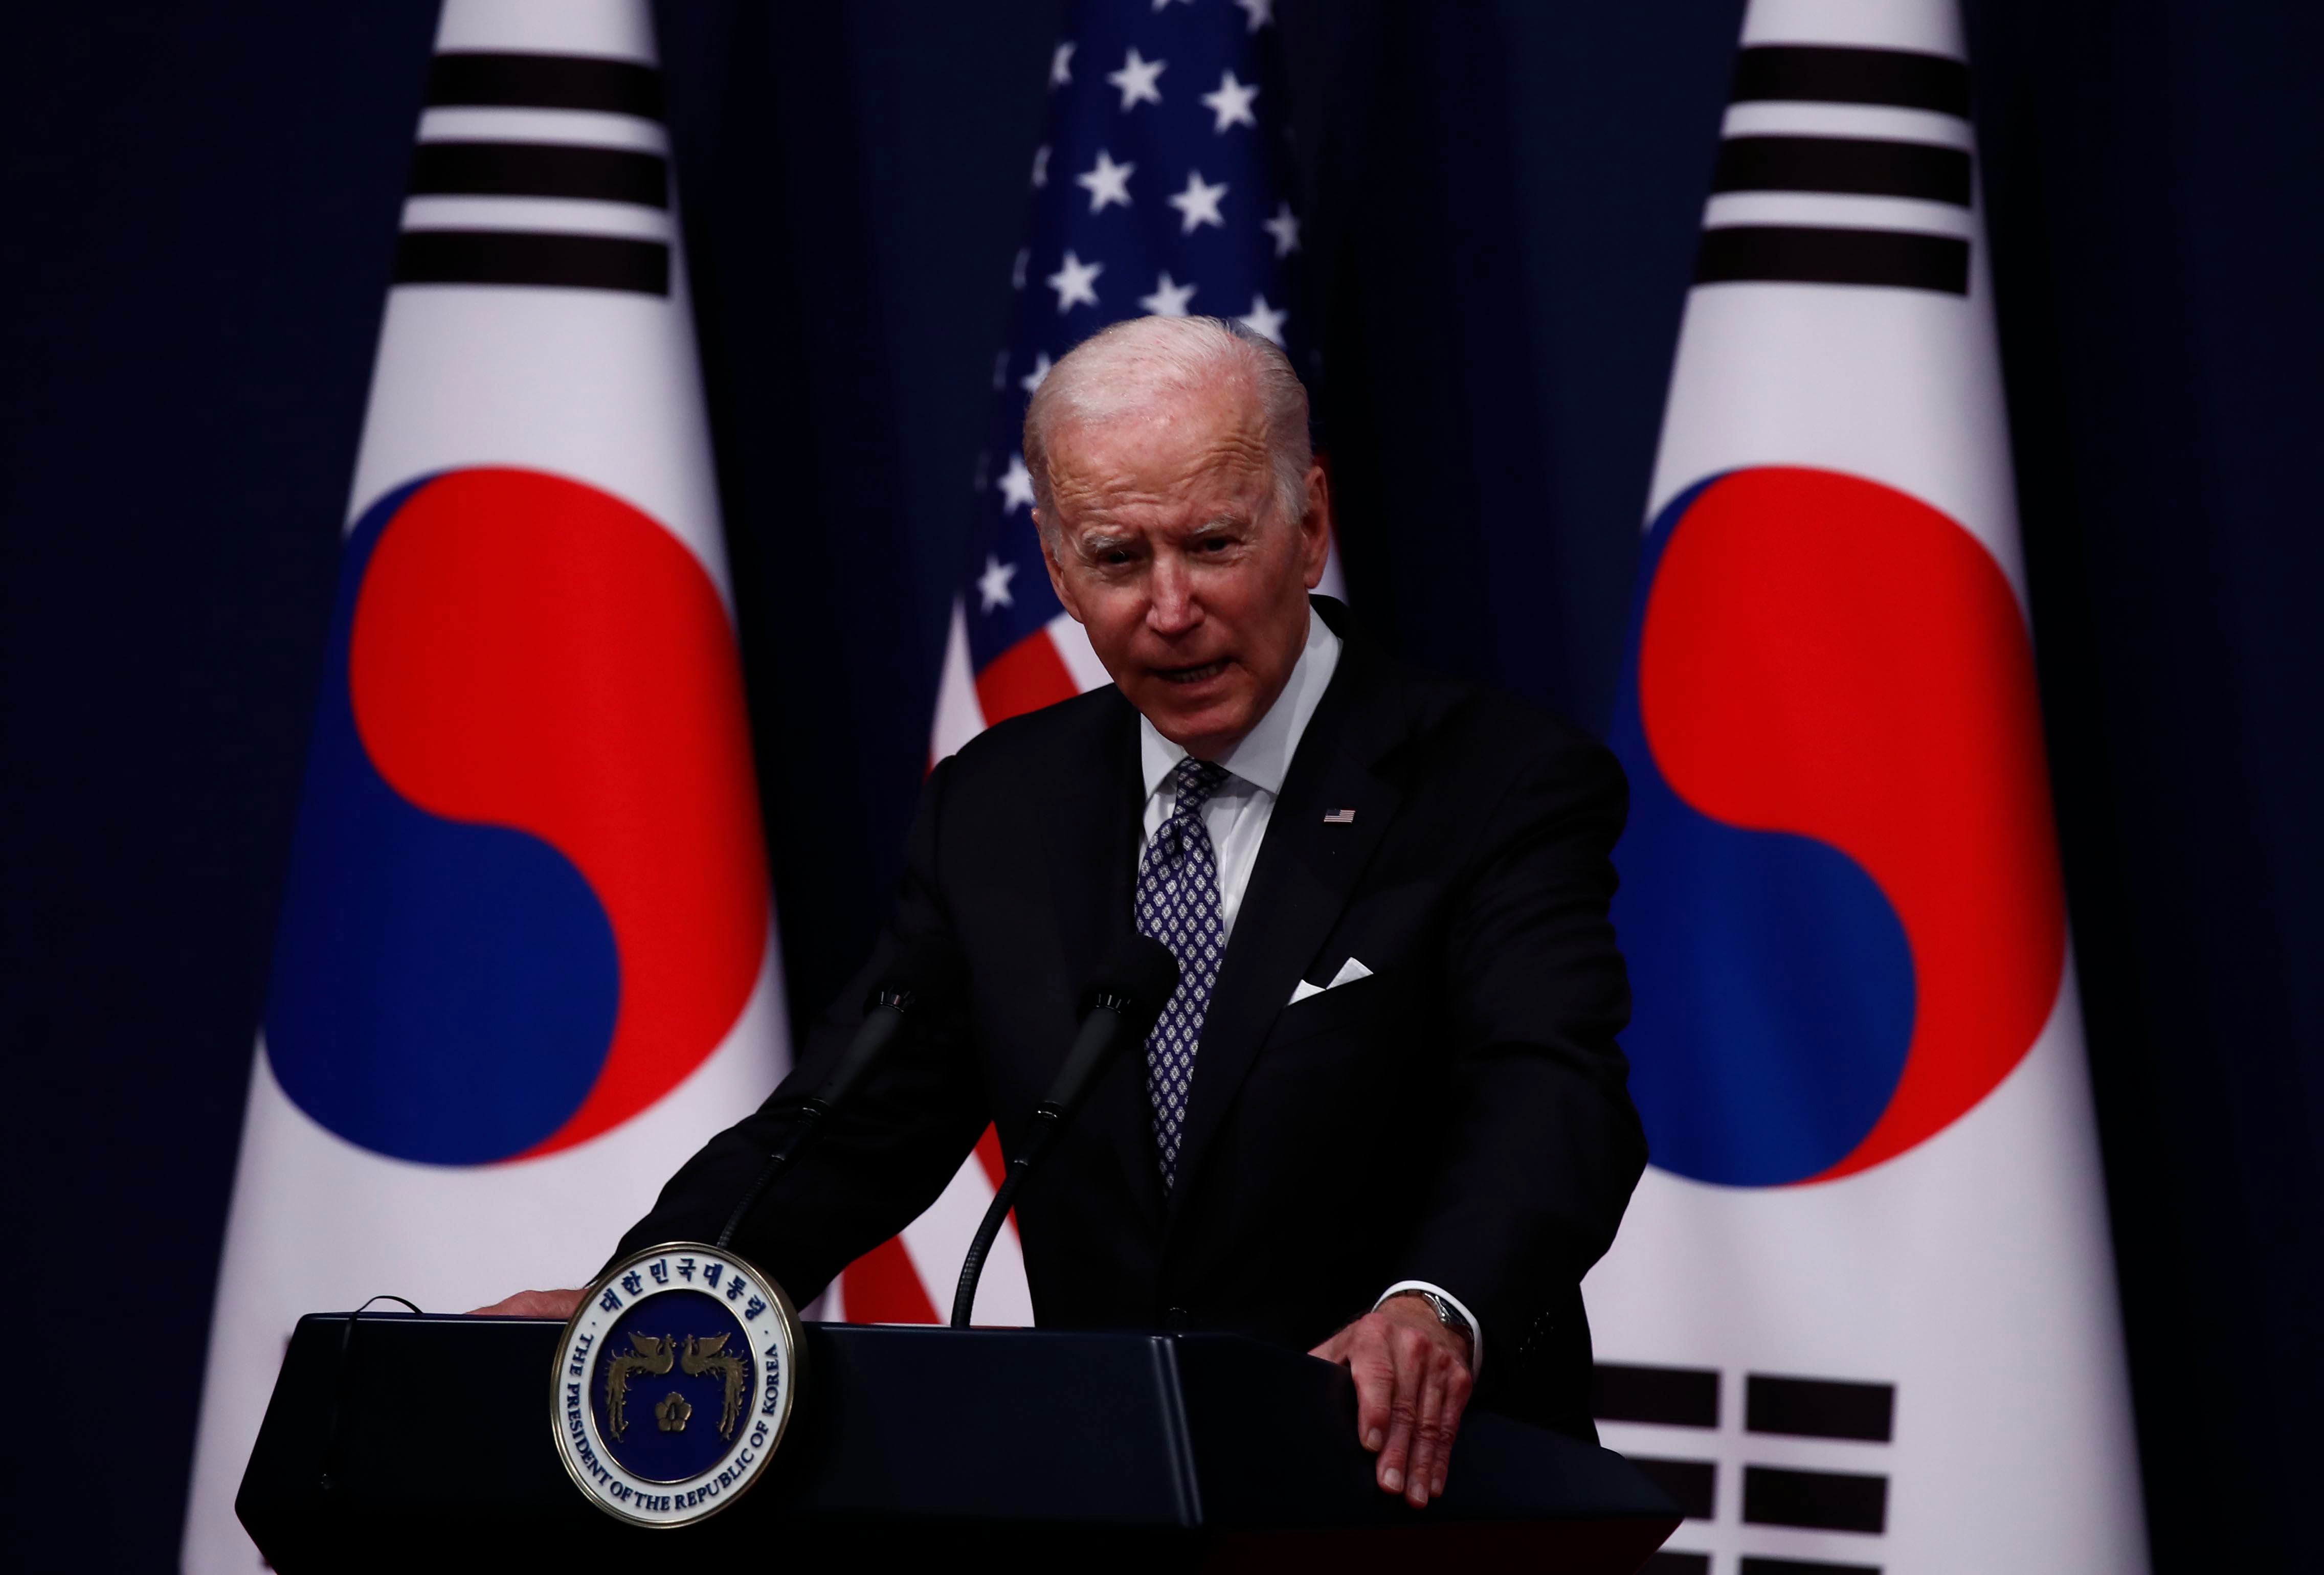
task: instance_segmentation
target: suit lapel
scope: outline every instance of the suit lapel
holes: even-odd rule
[[[1131,922],[1135,869],[1143,795],[1138,756],[1137,714],[1125,701],[1109,709],[1096,752],[1102,779],[1094,792],[1075,792],[1073,778],[1092,772],[1091,757],[1074,751],[1052,764],[1047,780],[1029,781],[1026,788],[1026,808],[1038,845],[1044,848],[1068,991],[1079,991],[1111,942]]]
[[[1205,1016],[1191,1082],[1177,1174],[1167,1209],[1174,1224],[1193,1182],[1274,1021],[1332,929],[1404,796],[1401,788],[1372,769],[1403,735],[1407,719],[1387,705],[1374,659],[1352,639],[1344,646],[1341,667],[1303,737],[1272,814]],[[1353,818],[1326,822],[1324,815],[1351,810]]]
[[[1086,755],[1058,761],[1055,780],[1028,784],[1037,844],[1045,849],[1069,1011],[1078,1009],[1078,995],[1114,940],[1133,924],[1135,873],[1145,793],[1139,761],[1137,713],[1123,700],[1110,713],[1098,751],[1103,774],[1101,789],[1085,794],[1071,790],[1071,777],[1090,770]],[[1134,1050],[1098,1082],[1074,1123],[1094,1130],[1120,1164],[1126,1184],[1151,1227],[1161,1221],[1162,1196],[1145,1085],[1142,1050]]]

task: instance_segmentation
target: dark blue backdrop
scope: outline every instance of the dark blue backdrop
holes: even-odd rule
[[[10,1561],[23,1569],[161,1569],[173,1558],[218,1239],[364,396],[433,20],[428,0],[353,7],[211,4],[38,9],[15,19],[5,60],[7,257],[5,951],[12,1193],[25,1242],[87,1266],[88,1298],[56,1332],[120,1375],[19,1371],[5,1449],[37,1454],[46,1482],[101,1473],[115,1504],[11,1487]],[[1978,103],[2044,687],[2134,1365],[2159,1568],[2292,1568],[2310,1561],[2312,1533],[2292,1511],[2324,1470],[2324,862],[2319,535],[2309,500],[2324,408],[2314,170],[2324,166],[2324,13],[2298,0],[1974,0]],[[1282,0],[1325,327],[1327,413],[1360,612],[1404,651],[1604,724],[1645,486],[1739,0],[1640,0],[1623,5]],[[676,135],[796,1012],[815,1010],[864,944],[924,761],[927,719],[1057,1],[690,4],[663,11]]]

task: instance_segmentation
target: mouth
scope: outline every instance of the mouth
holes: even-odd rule
[[[1204,664],[1176,668],[1160,668],[1153,669],[1154,675],[1166,682],[1176,686],[1189,686],[1203,684],[1222,674],[1229,665],[1227,659],[1220,659]]]

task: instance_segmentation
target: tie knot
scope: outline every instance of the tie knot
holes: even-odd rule
[[[1190,813],[1200,808],[1217,790],[1230,773],[1222,766],[1188,756],[1177,763],[1173,772],[1176,796],[1176,810],[1180,813]]]

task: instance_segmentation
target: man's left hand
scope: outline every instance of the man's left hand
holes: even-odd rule
[[[1358,1435],[1366,1449],[1379,1454],[1375,1477],[1383,1491],[1401,1495],[1416,1509],[1443,1492],[1451,1449],[1473,1385],[1469,1340],[1444,1326],[1424,1300],[1399,1294],[1343,1329],[1309,1354],[1348,1367],[1358,1392]]]

